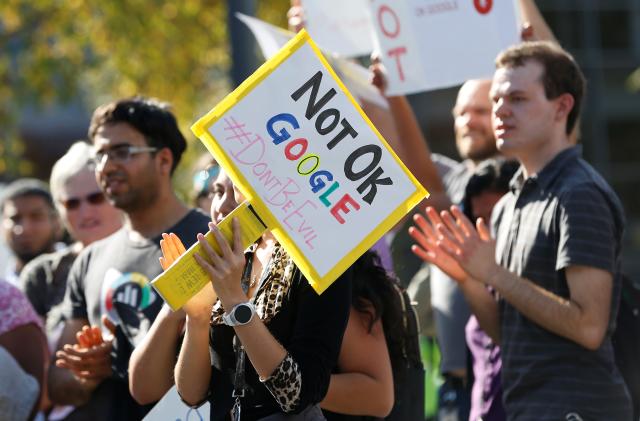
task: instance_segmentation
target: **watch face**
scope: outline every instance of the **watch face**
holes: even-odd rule
[[[243,324],[244,324],[248,323],[251,319],[252,313],[251,308],[247,305],[241,305],[237,307],[236,308],[234,312],[234,317],[238,323]]]

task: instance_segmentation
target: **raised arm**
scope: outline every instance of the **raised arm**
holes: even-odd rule
[[[332,374],[327,394],[321,404],[322,408],[341,414],[373,416],[381,418],[387,416],[393,407],[394,399],[393,377],[389,354],[381,320],[376,321],[369,332],[369,314],[359,312],[352,307],[340,352],[338,363],[339,373]]]
[[[211,361],[209,351],[209,323],[211,308],[215,300],[215,294],[212,287],[208,284],[185,304],[184,309],[186,313],[186,328],[182,346],[175,367],[175,381],[179,394],[186,403],[194,406],[202,403],[207,399],[211,375]]]
[[[160,400],[174,384],[174,370],[177,359],[177,354],[186,317],[182,311],[174,312],[165,304],[142,341],[134,350],[129,361],[129,386],[131,394],[138,403],[144,405]]]
[[[174,371],[177,360],[177,354],[185,322],[186,315],[182,309],[174,312],[165,304],[154,321],[149,331],[144,337],[142,341],[133,351],[129,361],[129,386],[132,396],[141,404],[148,404],[160,400],[174,384]],[[184,246],[176,234],[162,234],[163,238],[160,243],[163,255],[160,259],[161,266],[165,270],[182,254],[186,251]]]
[[[431,156],[431,151],[419,125],[414,112],[405,96],[387,97],[391,114],[396,131],[396,138],[390,138],[391,145],[399,157],[416,178],[429,191],[430,196],[425,203],[440,209],[447,208],[450,204],[440,177]],[[386,87],[385,71],[381,63],[375,63],[371,66],[372,76],[372,83],[384,94]]]
[[[443,237],[438,231],[444,228],[446,219],[441,218],[434,208],[428,206],[426,213],[429,221],[420,214],[414,215],[414,226],[409,229],[409,233],[416,243],[412,248],[413,252],[424,261],[434,264],[458,283],[473,313],[477,317],[481,327],[492,339],[496,344],[500,344],[500,322],[497,301],[484,284],[470,276],[460,264],[445,251],[446,244]],[[492,243],[489,234],[486,230],[483,237],[487,242]]]
[[[524,27],[523,34],[524,41],[531,41],[536,40],[553,42],[557,44],[558,42],[549,26],[540,12],[534,0],[518,0],[520,15],[520,20]]]
[[[563,298],[541,287],[527,279],[520,277],[497,264],[494,259],[495,247],[492,243],[483,240],[459,209],[452,207],[452,213],[456,220],[449,216],[449,223],[445,217],[446,227],[439,225],[438,230],[444,240],[446,252],[471,276],[493,287],[508,302],[525,316],[547,330],[571,340],[588,349],[595,350],[600,346],[605,336],[608,325],[613,281],[611,273],[603,269],[578,263],[590,253],[582,251],[569,256],[566,261],[561,261],[564,257],[560,258],[557,266],[564,269],[569,289],[569,298]],[[593,242],[592,249],[613,247],[611,238],[607,239],[603,236],[602,240],[608,243]],[[590,237],[593,233],[592,224],[579,224],[581,231]],[[569,226],[572,222],[584,221],[584,215],[590,209],[583,209],[573,221],[567,216]],[[572,238],[565,240],[568,244],[581,239],[580,232],[574,229]],[[598,257],[594,255],[588,264],[592,265],[598,262]],[[479,231],[487,230],[481,221],[477,224]]]

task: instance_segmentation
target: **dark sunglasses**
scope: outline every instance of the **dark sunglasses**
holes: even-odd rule
[[[105,202],[105,198],[103,192],[94,192],[84,197],[78,198],[71,198],[64,200],[60,201],[65,208],[65,209],[69,211],[78,209],[83,200],[92,205],[99,205]]]

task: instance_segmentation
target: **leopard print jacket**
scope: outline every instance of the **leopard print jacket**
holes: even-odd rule
[[[265,324],[272,319],[281,309],[291,285],[296,268],[292,258],[287,254],[281,245],[277,243],[273,251],[265,280],[259,287],[253,299],[257,314]],[[299,401],[302,384],[300,365],[288,354],[268,379],[260,379],[275,399],[280,407],[285,412],[290,412],[295,409]],[[219,299],[212,308],[211,325],[219,325],[224,324],[223,318],[224,310]],[[253,254],[258,244],[254,244],[246,252]]]

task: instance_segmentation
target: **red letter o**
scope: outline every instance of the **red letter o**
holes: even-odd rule
[[[378,14],[377,15],[378,19],[378,23],[384,35],[390,38],[395,38],[399,34],[400,30],[400,23],[398,18],[394,11],[390,7],[386,5],[382,5],[378,10]],[[384,24],[383,19],[383,15],[384,11],[390,13],[394,21],[395,27],[393,31],[387,31]]]
[[[307,150],[308,142],[306,138],[297,138],[286,145],[284,152],[287,159],[291,161],[294,161],[300,158]],[[298,151],[294,153],[293,149],[297,146]]]
[[[475,0],[473,1],[475,9],[481,14],[486,14],[490,12],[492,8],[493,2],[492,0]]]

